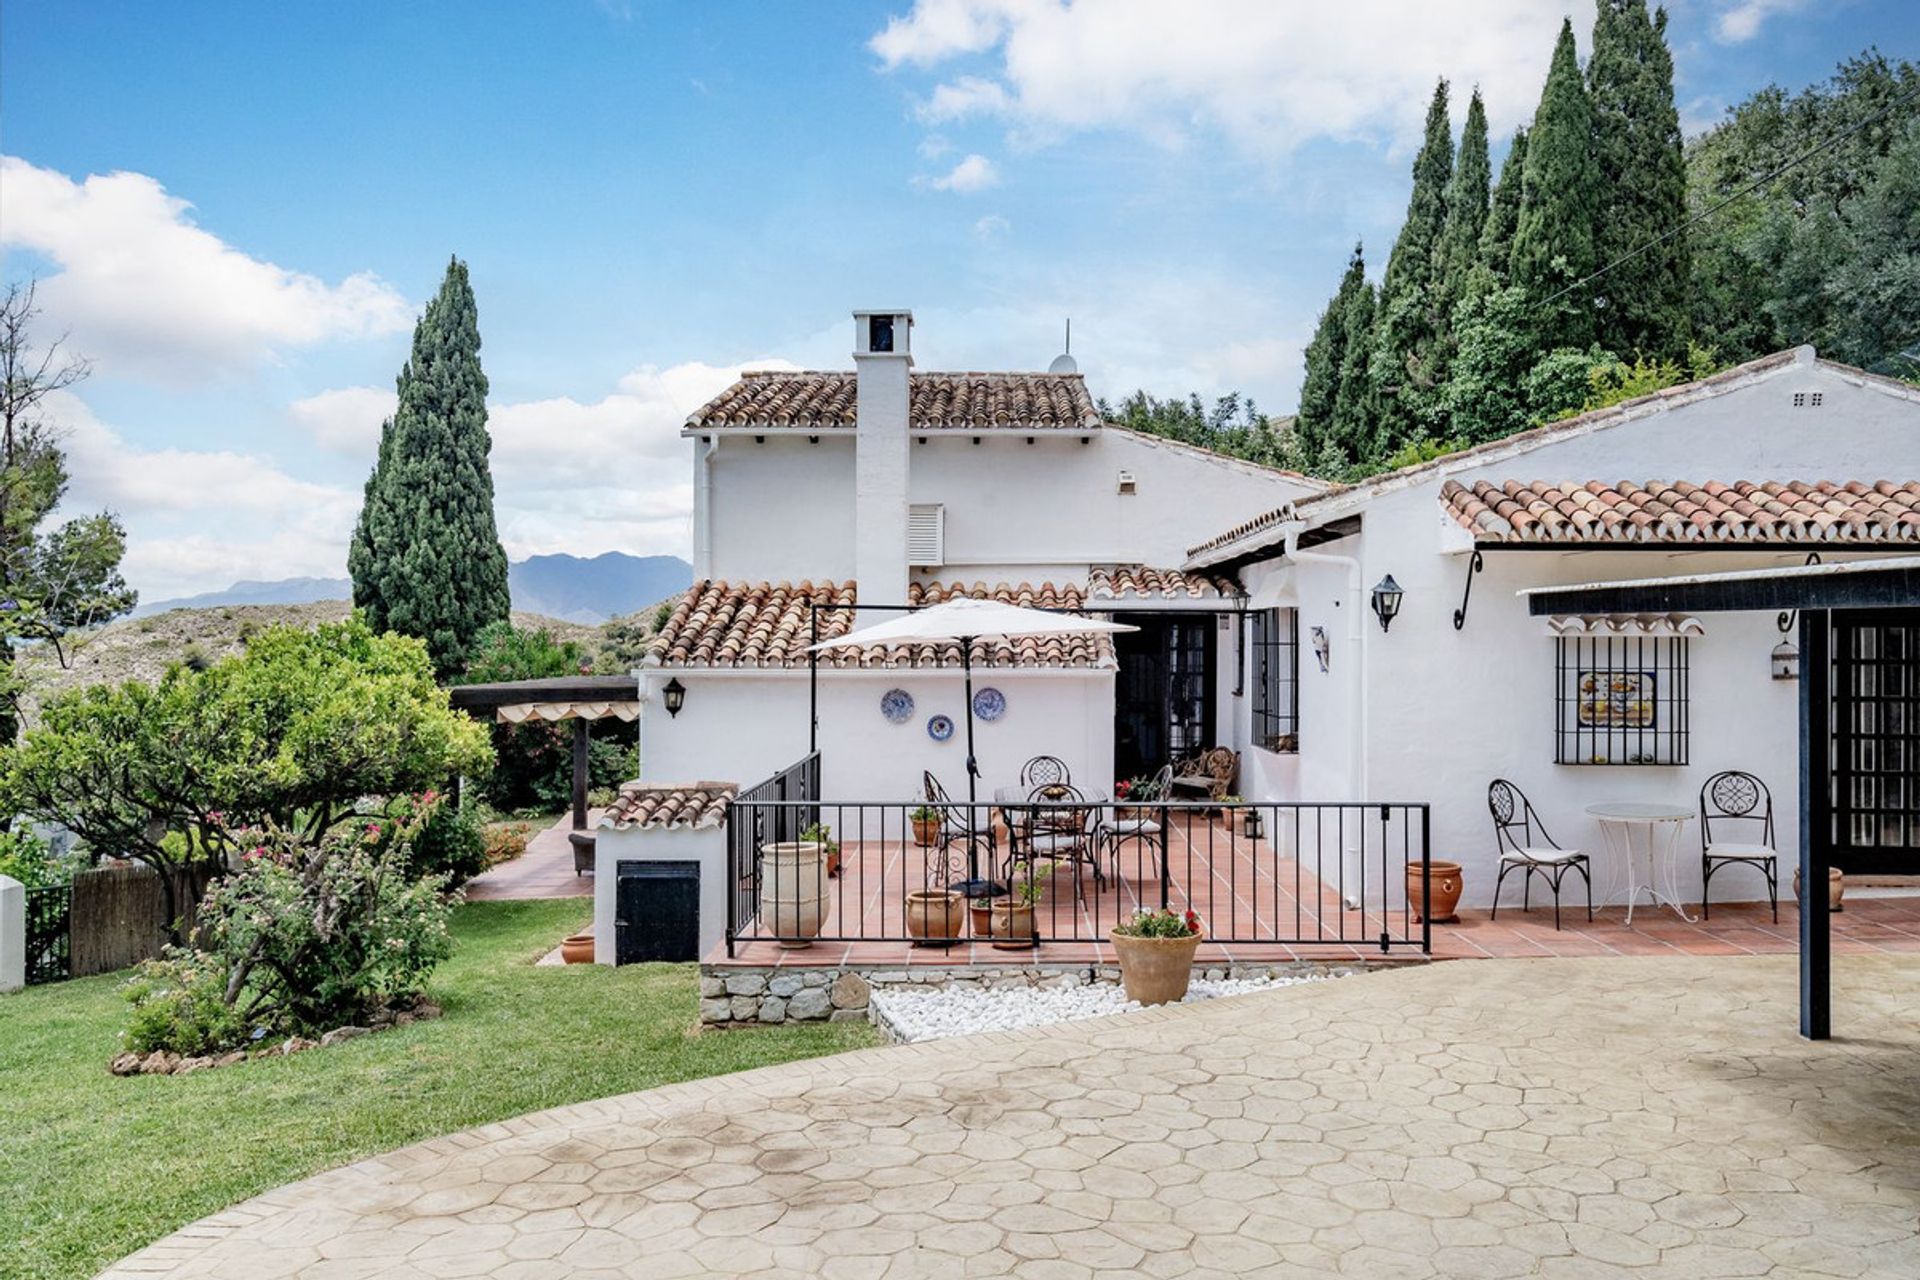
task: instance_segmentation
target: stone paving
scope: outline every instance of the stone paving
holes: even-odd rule
[[[1789,1276],[1920,1276],[1920,970],[1906,957],[1860,955],[1836,964],[1835,1041],[1811,1045],[1795,1037],[1795,967],[1791,958],[1624,957],[1431,965],[1030,1031],[845,1054],[572,1106],[424,1143],[280,1189],[189,1227],[111,1269],[110,1277],[546,1277],[819,1276],[834,1280],[963,1275],[1212,1277]]]

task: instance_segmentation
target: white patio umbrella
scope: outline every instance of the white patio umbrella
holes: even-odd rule
[[[1032,636],[1111,634],[1138,630],[1134,626],[1071,614],[1017,606],[993,600],[964,597],[906,612],[902,616],[811,645],[814,651],[841,648],[862,648],[874,645],[956,642],[961,646],[966,711],[969,824],[977,801],[978,769],[974,745],[973,690],[971,680],[971,646],[977,640],[996,640]],[[978,884],[977,868],[972,869],[967,884]]]

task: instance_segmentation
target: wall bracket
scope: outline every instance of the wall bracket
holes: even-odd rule
[[[1481,572],[1484,566],[1483,552],[1476,548],[1472,553],[1465,587],[1460,607],[1453,614],[1453,624],[1456,631],[1463,630],[1467,616],[1474,576]]]

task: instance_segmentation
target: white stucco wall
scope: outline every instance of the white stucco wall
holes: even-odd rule
[[[964,704],[961,673],[933,671],[823,672],[820,684],[820,740],[823,794],[830,801],[918,802],[924,770],[931,770],[957,800],[966,797]],[[646,701],[641,737],[641,777],[654,782],[717,780],[753,785],[806,754],[808,743],[808,685],[806,673],[693,672],[656,670],[645,674],[653,692],[672,674],[688,689],[680,716],[668,718],[656,695]],[[1110,670],[1058,674],[983,668],[975,672],[975,688],[995,686],[1007,696],[1007,711],[999,722],[975,724],[980,799],[989,800],[995,787],[1015,783],[1024,761],[1037,754],[1059,755],[1087,785],[1106,791],[1112,782],[1114,676]],[[879,711],[882,694],[894,687],[906,689],[915,699],[915,713],[905,724],[890,724]],[[938,744],[926,734],[927,719],[938,712],[952,717],[957,727],[951,740]]]
[[[1761,775],[1774,791],[1778,846],[1788,862],[1797,843],[1798,685],[1770,679],[1769,653],[1779,638],[1773,614],[1708,613],[1690,648],[1690,763],[1685,766],[1583,766],[1554,764],[1554,643],[1515,592],[1527,586],[1800,564],[1807,552],[1487,551],[1463,632],[1452,628],[1469,565],[1439,512],[1439,477],[1378,495],[1361,507],[1362,533],[1315,549],[1360,557],[1360,598],[1349,599],[1346,573],[1332,566],[1301,564],[1281,589],[1279,560],[1251,567],[1242,575],[1257,600],[1269,582],[1301,610],[1300,758],[1290,788],[1282,770],[1264,770],[1264,798],[1426,801],[1433,805],[1433,854],[1464,864],[1469,904],[1489,903],[1498,866],[1485,786],[1500,775],[1525,789],[1557,839],[1595,854],[1598,897],[1618,876],[1586,805],[1612,800],[1658,800],[1694,808],[1702,782],[1720,768],[1742,768]],[[1576,435],[1453,475],[1460,480],[1871,480],[1920,476],[1920,404],[1804,362],[1748,387],[1601,431]],[[1385,635],[1371,615],[1365,592],[1390,572],[1406,591],[1402,614]],[[1352,716],[1347,622],[1360,610],[1366,711],[1363,721]],[[1679,870],[1682,895],[1698,900],[1698,823],[1688,824]],[[1735,871],[1715,880],[1716,897],[1763,897],[1760,880]],[[1321,675],[1307,639],[1314,625],[1328,629],[1332,670]],[[1793,409],[1792,392],[1821,390],[1822,407]],[[1354,777],[1350,735],[1364,731],[1363,769]],[[1823,548],[1829,562],[1849,557]]]
[[[725,941],[727,903],[726,831],[724,825],[697,829],[617,827],[603,824],[596,832],[594,916],[595,962],[610,966],[616,963],[617,870],[619,862],[694,862],[700,867],[699,920],[699,955],[711,956]]]

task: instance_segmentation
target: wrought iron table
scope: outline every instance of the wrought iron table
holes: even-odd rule
[[[1621,861],[1624,868],[1624,889],[1607,898],[1605,905],[1615,905],[1624,897],[1627,908],[1626,922],[1630,924],[1640,895],[1650,895],[1655,906],[1668,905],[1683,921],[1694,922],[1679,898],[1677,874],[1679,847],[1686,822],[1694,818],[1693,810],[1662,803],[1636,802],[1607,802],[1589,805],[1585,811],[1598,821],[1610,857]],[[1664,889],[1656,880],[1663,861],[1665,872]],[[1640,857],[1644,856],[1645,880],[1638,876]]]

